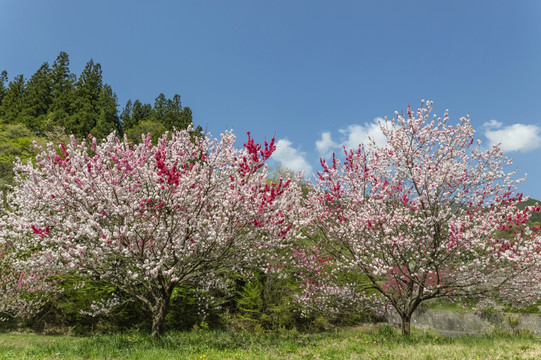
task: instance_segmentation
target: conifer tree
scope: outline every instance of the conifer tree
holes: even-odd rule
[[[105,139],[110,133],[114,131],[118,134],[122,132],[120,120],[117,111],[117,97],[108,84],[104,84],[101,90],[98,98],[97,111],[98,111],[96,124],[91,132],[93,136],[99,139]]]
[[[95,64],[91,59],[86,65],[83,71],[75,83],[75,97],[72,103],[72,114],[63,125],[68,133],[73,134],[77,137],[84,137],[88,135],[96,125],[98,116],[98,103],[102,86],[103,86],[101,64]]]
[[[51,71],[51,78],[53,90],[53,94],[52,103],[50,109],[50,119],[51,125],[64,126],[63,124],[71,113],[71,105],[74,95],[73,91],[75,78],[73,74],[71,74],[69,67],[69,57],[67,53],[61,52],[58,56],[53,64]]]
[[[0,106],[5,95],[6,89],[6,85],[8,82],[8,75],[6,70],[3,70],[0,75]]]
[[[17,122],[23,123],[25,125],[31,130],[38,133],[42,132],[45,126],[48,112],[52,102],[52,83],[50,73],[50,69],[48,63],[44,63],[34,74],[27,83],[24,94],[20,118]]]
[[[22,74],[15,77],[9,84],[5,92],[5,95],[2,101],[0,108],[0,116],[4,123],[15,123],[23,107],[23,95],[25,88],[25,82],[24,78]]]

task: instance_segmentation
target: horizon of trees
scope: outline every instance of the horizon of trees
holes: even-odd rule
[[[136,143],[141,142],[141,135],[151,132],[153,141],[157,139],[164,133],[175,129],[184,129],[193,124],[192,111],[189,107],[182,107],[180,94],[174,94],[172,98],[168,98],[161,92],[155,99],[154,104],[146,103],[138,99],[128,101],[120,111],[117,96],[110,85],[104,81],[100,63],[89,60],[80,75],[71,73],[69,55],[62,51],[51,65],[46,61],[28,79],[22,74],[15,75],[10,81],[7,69],[0,72],[0,188],[12,181],[12,164],[16,157],[26,160],[34,155],[33,140],[39,143],[67,141],[70,134],[80,139],[85,138],[90,134],[101,140],[114,131],[120,136],[126,135],[131,142]]]

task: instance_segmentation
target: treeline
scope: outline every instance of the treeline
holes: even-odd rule
[[[188,107],[182,107],[180,95],[176,94],[170,99],[162,93],[156,97],[154,104],[145,103],[139,100],[129,100],[123,109],[119,111],[118,98],[111,86],[104,82],[101,65],[92,60],[88,61],[83,70],[78,76],[70,71],[69,55],[65,52],[61,52],[51,66],[47,61],[32,75],[28,79],[22,74],[16,75],[10,80],[7,69],[2,71],[0,77],[0,186],[10,183],[13,161],[17,156],[25,160],[34,155],[33,141],[40,143],[66,141],[70,134],[82,139],[90,134],[101,140],[114,131],[121,136],[126,134],[133,143],[141,141],[141,135],[150,132],[154,141],[165,132],[174,129],[184,129],[192,124],[192,110]]]

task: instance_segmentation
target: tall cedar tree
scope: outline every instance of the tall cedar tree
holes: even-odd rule
[[[22,99],[22,109],[17,122],[21,122],[31,130],[37,133],[41,133],[44,129],[44,125],[46,124],[48,112],[51,105],[53,96],[52,89],[52,82],[50,74],[51,71],[49,67],[48,63],[44,63],[30,79],[26,85]]]
[[[15,123],[17,118],[20,113],[22,109],[23,99],[23,95],[26,84],[23,75],[19,74],[10,82],[5,92],[5,95],[2,101],[0,108],[0,117],[3,123]]]

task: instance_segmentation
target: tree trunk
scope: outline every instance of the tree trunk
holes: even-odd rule
[[[163,331],[163,327],[164,321],[168,311],[168,305],[169,299],[160,299],[156,305],[152,310],[152,326],[151,335],[155,338],[159,338]]]
[[[401,327],[402,335],[408,336],[410,335],[411,325],[411,314],[408,314],[400,313],[402,322]]]

